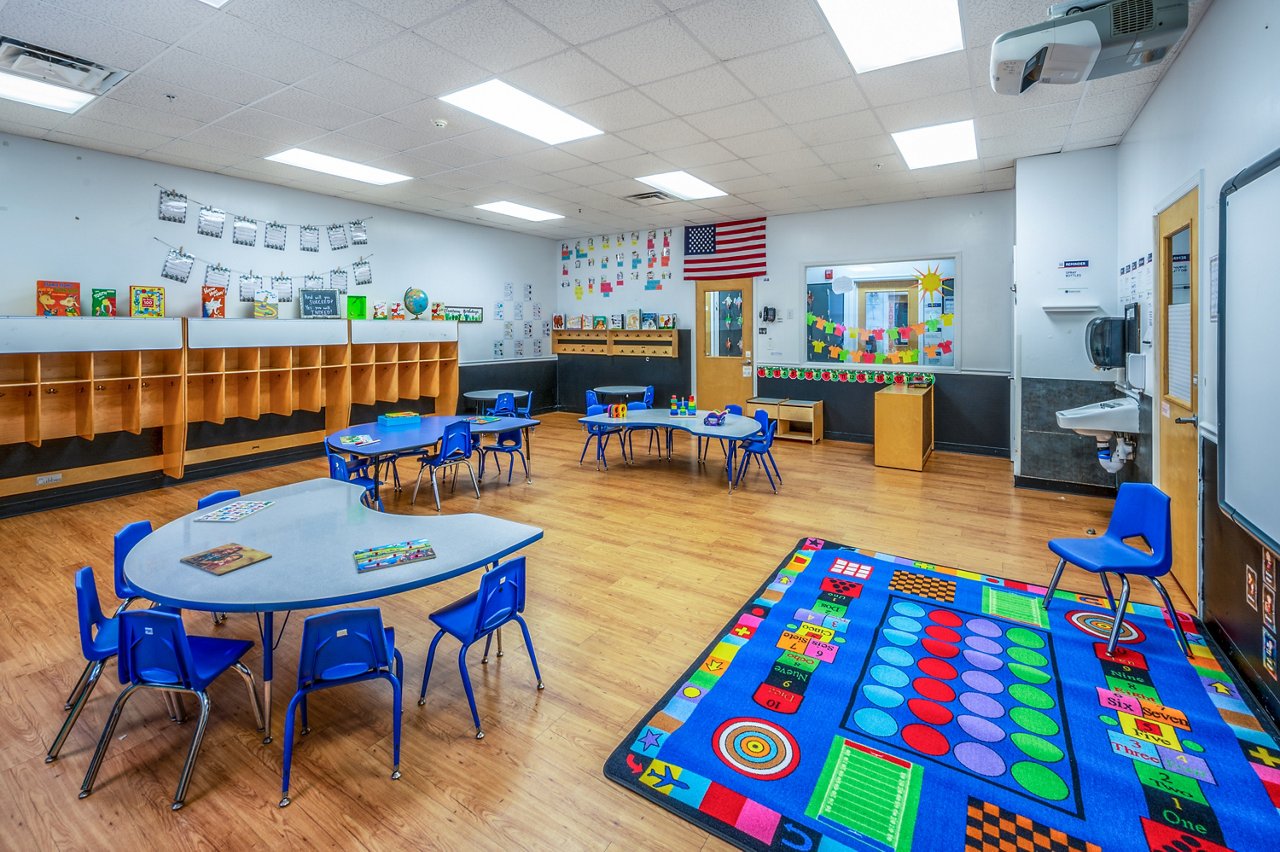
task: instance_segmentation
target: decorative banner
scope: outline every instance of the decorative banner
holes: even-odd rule
[[[162,189],[159,198],[159,220],[180,223],[186,223],[188,200],[185,195],[174,191]]]
[[[453,321],[465,323],[483,323],[483,307],[448,306],[440,302],[432,302],[430,310],[430,320]]]
[[[184,284],[188,281],[192,271],[194,262],[194,257],[180,249],[170,250],[162,268],[161,276]]]
[[[264,226],[263,237],[263,244],[265,248],[282,251],[286,250],[287,231],[287,227],[283,224],[274,221],[268,223]]]
[[[236,215],[233,222],[232,239],[234,244],[252,247],[256,245],[258,229],[258,224],[256,220]]]
[[[227,212],[216,208],[204,206],[199,211],[197,222],[197,233],[204,236],[221,239],[223,235]]]
[[[363,220],[357,220],[349,223],[350,236],[352,245],[368,245],[368,237],[367,226]]]
[[[340,250],[348,248],[349,244],[345,226],[342,224],[333,224],[327,227],[328,238],[331,250]]]
[[[316,226],[304,225],[300,227],[300,250],[306,252],[319,252],[320,240],[320,229]]]
[[[802,380],[844,383],[889,384],[935,384],[937,375],[930,373],[895,371],[882,371],[762,366],[757,368],[756,375],[760,378],[766,378]]]

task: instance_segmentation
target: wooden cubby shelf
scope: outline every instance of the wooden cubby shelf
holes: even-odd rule
[[[557,330],[552,332],[552,352],[556,354],[581,354],[660,357],[678,358],[678,333],[676,329],[645,330]]]

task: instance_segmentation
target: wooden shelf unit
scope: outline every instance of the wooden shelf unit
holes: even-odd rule
[[[552,332],[552,352],[556,354],[581,354],[662,357],[678,358],[678,333],[676,329],[647,330],[557,330]]]
[[[932,385],[920,388],[894,384],[875,392],[874,462],[876,466],[889,467],[919,471],[923,468],[934,448],[934,402]]]
[[[436,413],[454,414],[457,408],[458,388],[458,348],[456,324],[423,320],[400,321],[363,320],[351,322],[351,403],[369,405],[379,402],[417,401],[423,398],[434,398]]]
[[[816,443],[822,439],[824,427],[823,420],[823,404],[821,400],[805,400],[782,398],[755,397],[747,400],[747,413],[753,413],[757,409],[762,409],[769,413],[770,418],[778,421],[775,438]]]

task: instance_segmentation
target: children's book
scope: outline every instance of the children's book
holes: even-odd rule
[[[644,330],[656,330],[658,327],[658,314],[646,312],[642,314],[641,327]]]
[[[356,447],[374,444],[380,441],[367,434],[361,434],[359,435],[350,435],[342,436],[338,439],[343,446],[351,446]]]
[[[498,422],[501,418],[493,416],[475,416],[466,418],[469,423],[480,425]]]
[[[353,320],[363,320],[367,318],[367,296],[361,295],[347,295],[347,318]]]
[[[405,564],[434,558],[436,555],[428,539],[418,539],[356,551],[353,555],[357,571],[361,573],[400,564]]]
[[[626,311],[625,326],[626,330],[639,330],[641,327],[641,311],[638,309],[629,309]]]
[[[116,291],[112,289],[95,289],[91,289],[91,315],[97,317],[113,317],[117,315]]]
[[[553,330],[563,330],[566,326],[566,318],[564,314],[560,314],[553,314],[552,321],[552,326]]]
[[[407,314],[402,302],[393,302],[390,306],[390,320],[407,320]]]
[[[658,328],[663,329],[674,329],[676,326],[676,314],[660,314],[658,318]]]
[[[277,293],[273,290],[267,289],[260,289],[255,292],[253,317],[257,318],[272,319],[278,317]]]
[[[218,507],[206,514],[193,519],[199,522],[236,522],[273,505],[274,501],[236,501]]]
[[[270,554],[235,543],[230,543],[183,558],[181,562],[216,575],[222,575],[270,558]]]
[[[37,280],[36,285],[36,316],[80,316],[80,284],[76,282],[60,282]]]
[[[593,316],[591,327],[594,330],[607,330],[608,326],[608,320],[606,316],[600,315]]]
[[[573,330],[579,330],[583,328],[583,315],[569,315],[567,318],[567,328]]]
[[[611,314],[609,320],[609,328],[620,330],[624,327],[624,314]]]
[[[226,288],[209,285],[201,285],[202,316],[206,318],[225,318]]]
[[[130,287],[130,317],[164,318],[165,302],[164,287],[135,285]]]
[[[388,310],[388,306],[386,302],[375,302],[372,307],[372,319],[377,320],[387,320],[389,316]]]

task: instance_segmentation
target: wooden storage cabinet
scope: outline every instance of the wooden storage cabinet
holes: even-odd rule
[[[416,401],[425,398],[434,398],[436,412],[453,414],[456,410],[458,394],[458,357],[456,324],[425,321],[397,322],[367,320],[351,322],[351,401],[356,404],[371,405],[380,402]]]
[[[934,406],[932,385],[918,388],[894,384],[875,393],[875,420],[874,453],[875,465],[920,471],[928,460],[934,445]]]
[[[747,400],[747,409],[744,413],[750,416],[757,409],[765,410],[770,418],[778,422],[775,437],[779,439],[802,441],[816,443],[822,439],[824,426],[823,419],[823,404],[821,400],[805,400],[786,398],[755,397]]]

